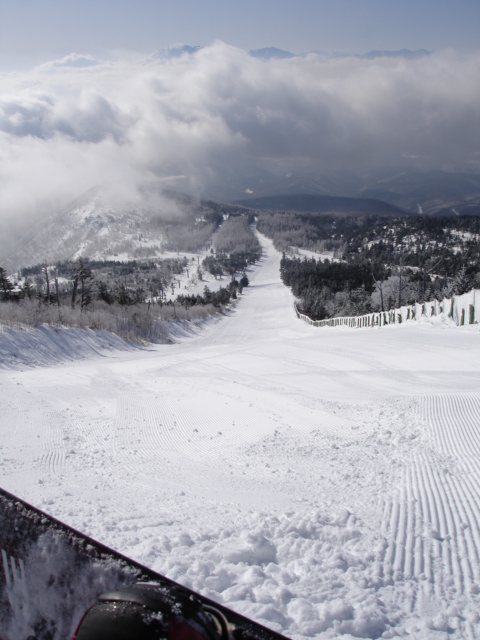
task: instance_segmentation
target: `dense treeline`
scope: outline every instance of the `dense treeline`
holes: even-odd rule
[[[236,216],[230,218],[223,223],[219,229],[214,242],[214,247],[217,252],[226,254],[237,253],[249,254],[254,253],[261,254],[261,248],[258,240],[251,230],[249,224],[249,218],[246,216]]]
[[[248,286],[249,282],[248,278],[245,273],[240,280],[233,278],[227,287],[221,287],[215,291],[211,291],[208,285],[204,287],[203,295],[183,294],[178,295],[176,299],[176,303],[183,305],[186,309],[197,306],[208,305],[212,305],[217,308],[223,305],[227,305],[232,299],[236,299],[238,295],[241,295],[244,287]]]
[[[129,339],[140,339],[155,342],[168,340],[168,320],[193,320],[217,313],[237,295],[232,283],[225,289],[210,295],[208,291],[193,304],[179,296],[174,300],[165,300],[165,287],[159,282],[159,288],[156,292],[150,269],[145,269],[151,284],[145,289],[139,269],[142,265],[125,263],[109,263],[107,267],[102,263],[95,263],[80,259],[74,263],[59,263],[58,268],[46,266],[24,270],[27,275],[22,287],[16,286],[7,275],[5,269],[0,268],[0,284],[3,302],[0,306],[0,324],[8,326],[37,326],[44,323],[60,326],[75,326],[109,330]],[[168,262],[168,271],[179,273],[186,264],[186,259],[173,259]],[[105,277],[105,269],[113,269],[122,278],[115,280],[110,287],[101,277]],[[30,278],[36,278],[38,283],[30,284]],[[167,269],[167,265],[162,265],[163,269]]]
[[[329,260],[319,261],[308,259],[288,258],[284,255],[281,261],[281,276],[284,283],[292,288],[294,295],[301,300],[301,310],[315,320],[333,316],[363,314],[371,310],[371,297],[375,289],[375,283],[388,277],[390,272],[386,269],[366,261],[359,260],[354,262],[333,262]]]
[[[245,271],[248,265],[254,264],[261,256],[261,247],[257,238],[252,232],[250,225],[251,219],[247,216],[238,216],[227,219],[219,229],[214,242],[214,248],[202,263],[205,269],[216,277],[225,274],[233,275],[238,272]]]
[[[264,213],[258,214],[257,228],[260,232],[272,239],[276,248],[280,251],[287,251],[292,247],[299,247],[319,252],[336,249],[344,243],[342,232],[349,227],[350,219],[347,220],[330,215],[317,216],[306,214],[282,213]],[[357,220],[353,217],[352,221]]]
[[[163,300],[166,296],[166,292],[173,284],[176,277],[190,264],[186,257],[165,259],[160,261],[97,261],[81,258],[75,261],[60,261],[53,265],[38,265],[20,269],[18,281],[9,279],[10,290],[3,295],[4,300],[13,297],[17,299],[37,297],[48,303],[74,306],[79,302],[83,308],[93,300],[102,300],[108,304],[118,303],[122,306],[143,303],[149,300]]]
[[[189,227],[184,225],[165,225],[164,230],[166,239],[161,248],[170,251],[195,252],[201,249],[210,242],[211,238],[217,227],[216,225],[209,223],[197,224]]]
[[[287,214],[277,213],[259,215],[258,229],[273,239],[276,247],[284,252],[281,269],[283,280],[300,300],[303,311],[315,319],[337,316],[361,314],[441,297],[464,292],[480,285],[480,218],[468,216],[449,218],[419,216],[390,218],[372,216],[360,218]],[[290,259],[287,254],[294,254],[298,247],[320,252],[335,250],[333,261]]]
[[[281,272],[284,283],[291,287],[294,294],[299,296],[305,281],[311,287],[321,288],[328,286],[333,293],[344,290],[353,290],[362,287],[369,293],[373,292],[376,280],[380,280],[388,276],[389,272],[385,269],[380,270],[378,266],[363,260],[359,260],[355,262],[334,262],[327,259],[323,261],[317,261],[313,258],[301,260],[283,257],[281,261]]]
[[[219,253],[208,256],[203,260],[202,264],[207,271],[216,277],[226,274],[233,275],[241,271],[245,271],[248,266],[255,263],[259,259],[260,255],[257,251],[250,253],[233,253],[229,255],[227,254]]]
[[[426,287],[425,272],[415,271],[402,265],[389,269],[383,265],[360,259],[356,263],[321,261],[283,257],[281,263],[281,275],[285,284],[292,287],[294,294],[301,300],[300,305],[301,310],[315,320],[338,316],[360,315],[374,311],[384,311],[407,304],[460,294],[480,285],[480,278],[473,279],[467,275],[465,269],[461,270],[452,278],[437,277],[429,280]]]
[[[139,304],[128,306],[122,306],[117,303],[110,304],[97,300],[93,302],[86,308],[66,306],[48,305],[36,299],[27,298],[16,302],[8,301],[0,305],[0,325],[16,328],[20,326],[39,327],[42,323],[60,327],[71,326],[94,329],[101,329],[109,331],[131,340],[144,340],[152,342],[164,342],[169,340],[168,322],[172,321],[200,319],[221,312],[221,308],[209,304],[187,309],[178,304],[170,303],[161,305]]]

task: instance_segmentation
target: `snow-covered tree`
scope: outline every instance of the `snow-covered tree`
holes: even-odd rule
[[[2,292],[3,296],[3,300],[8,300],[10,296],[10,292],[13,290],[13,286],[7,275],[5,268],[0,267],[0,288]]]

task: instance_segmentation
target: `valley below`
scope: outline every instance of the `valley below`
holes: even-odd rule
[[[280,282],[280,255],[266,237],[260,235],[262,259],[247,270],[250,283],[231,313],[208,321],[202,330],[182,337],[174,344],[151,345],[147,349],[102,351],[101,355],[44,366],[21,365],[0,370],[0,437],[2,487],[124,554],[292,638],[477,638],[480,634],[480,436],[480,372],[478,325],[459,327],[435,320],[371,329],[315,328],[295,318],[292,292]]]

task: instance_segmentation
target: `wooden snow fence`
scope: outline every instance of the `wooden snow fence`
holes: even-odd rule
[[[370,313],[361,316],[345,317],[337,317],[321,320],[313,320],[306,315],[301,313],[294,302],[294,309],[298,318],[315,327],[322,327],[326,326],[333,327],[344,326],[352,328],[378,328],[388,325],[424,318],[429,318],[442,315],[446,318],[450,318],[459,326],[475,324],[480,323],[480,290],[476,289],[464,294],[445,298],[441,301],[435,300],[423,303],[416,303],[387,311]]]

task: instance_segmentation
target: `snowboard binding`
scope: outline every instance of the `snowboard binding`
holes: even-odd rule
[[[231,629],[223,614],[214,607],[203,605],[192,596],[188,597],[180,593],[174,593],[155,583],[141,582],[100,595],[96,603],[86,612],[71,640],[139,640],[157,640],[161,638],[168,640],[232,640]]]

